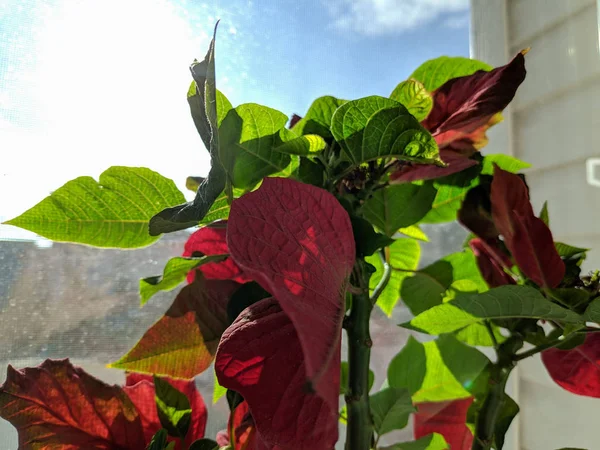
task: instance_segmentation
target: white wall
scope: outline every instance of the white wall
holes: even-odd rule
[[[583,270],[600,269],[600,188],[588,184],[586,176],[586,160],[600,157],[600,55],[598,45],[598,20],[596,0],[472,0],[472,56],[496,66],[504,64],[522,48],[532,47],[526,57],[527,77],[505,117],[506,121],[490,133],[490,144],[484,152],[510,154],[533,164],[527,175],[534,209],[539,210],[546,199],[549,203],[550,219],[555,239],[574,245],[592,248]],[[562,390],[553,383],[538,358],[533,358],[520,365],[512,386],[522,408],[506,449],[515,450],[549,450],[564,447],[574,447],[600,450],[600,429],[597,418],[600,413],[600,399],[579,397]]]

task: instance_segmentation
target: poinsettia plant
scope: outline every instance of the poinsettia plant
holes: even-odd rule
[[[186,185],[197,194],[188,203],[172,181],[146,168],[111,167],[96,181],[88,176],[74,179],[10,223],[54,240],[101,247],[138,248],[152,244],[163,234],[195,227],[180,255],[167,261],[162,274],[140,280],[141,305],[159,292],[179,289],[168,309],[129,352],[109,366],[127,371],[126,386],[109,386],[65,360],[47,360],[40,367],[17,370],[9,366],[7,379],[0,389],[0,415],[17,427],[21,449],[299,449],[333,450],[339,440],[340,423],[346,423],[345,449],[502,449],[506,432],[520,408],[505,392],[508,378],[520,360],[539,353],[551,376],[563,388],[580,395],[600,397],[600,280],[597,272],[583,275],[580,268],[588,250],[553,241],[547,206],[537,216],[532,208],[524,175],[517,173],[529,165],[507,155],[481,155],[487,129],[502,120],[502,113],[525,78],[525,50],[498,69],[472,59],[443,57],[426,62],[387,96],[371,96],[349,101],[327,96],[316,99],[303,117],[291,116],[258,104],[233,105],[216,87],[214,36],[205,59],[190,66],[193,79],[187,95],[193,121],[212,161],[207,177],[189,177]],[[400,298],[413,317],[402,325],[414,334],[390,362],[381,390],[372,392],[370,319],[375,307],[390,316]],[[420,225],[457,221],[471,232],[463,249],[425,267],[419,266],[420,242],[428,240]],[[207,369],[216,371],[216,396],[225,395],[231,411],[227,427],[216,436],[205,436],[207,409],[192,380]],[[405,427],[412,413],[415,441],[385,445],[386,434]]]

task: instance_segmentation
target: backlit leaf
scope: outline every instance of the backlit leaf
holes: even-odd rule
[[[154,276],[145,278],[140,280],[140,289],[141,305],[144,305],[152,296],[161,291],[168,291],[173,289],[185,280],[189,272],[203,264],[225,260],[226,255],[215,255],[213,256],[207,256],[199,258],[191,258],[175,257],[170,259],[165,266],[162,276]]]
[[[328,391],[317,391],[318,396],[306,390],[306,373],[310,373],[307,368],[299,337],[293,324],[274,298],[262,300],[249,307],[225,332],[219,346],[215,365],[220,384],[241,394],[248,404],[260,438],[271,448],[276,444],[281,448],[292,448],[300,450],[332,450],[338,438],[338,424],[337,415],[339,406],[340,342],[336,344],[331,361],[323,377],[328,383]]]
[[[276,297],[284,310],[296,327],[306,361],[307,377],[316,391],[326,398],[332,383],[321,376],[332,361],[332,354],[338,346],[345,309],[345,291],[355,258],[355,247],[352,228],[348,214],[333,195],[322,189],[289,179],[277,178],[266,178],[259,189],[245,195],[233,203],[229,219],[227,239],[230,253],[236,263],[250,276]]]
[[[392,387],[388,387],[370,396],[370,405],[373,418],[374,428],[378,436],[391,432],[391,431],[404,428],[408,422],[409,415],[416,411],[412,403],[410,392],[406,389],[401,389]]]
[[[429,242],[429,238],[422,230],[418,225],[412,225],[405,228],[401,228],[397,231],[400,233],[411,238],[426,242]]]
[[[462,57],[454,57],[442,56],[425,62],[414,71],[410,77],[421,82],[429,92],[432,92],[451,79],[472,74],[479,70],[488,71],[492,70],[491,66],[483,62],[473,59]]]
[[[395,444],[391,446],[387,447],[382,447],[381,450],[449,450],[449,447],[442,435],[437,433],[433,433],[421,438],[414,441]]]
[[[536,289],[524,286],[501,286],[480,294],[460,295],[451,302],[436,306],[420,314],[409,322],[410,327],[433,335],[452,332],[472,324],[481,322],[486,319],[527,318],[553,320],[566,323],[580,323],[584,320],[580,315],[550,302]]]
[[[159,238],[148,235],[148,227],[151,217],[163,208],[185,200],[183,195],[172,181],[147,168],[139,168],[114,166],[101,173],[98,183],[91,177],[80,177],[68,182],[36,205],[19,216],[4,223],[29,230],[54,241],[79,243],[98,247],[119,248],[131,248],[144,247],[154,242]]]
[[[503,154],[486,154],[483,159],[481,174],[484,175],[494,175],[494,164],[506,171],[512,173],[517,173],[524,169],[530,168],[531,164],[525,162],[511,156]]]
[[[400,228],[404,228],[415,224],[421,220],[430,210],[433,201],[436,196],[436,189],[431,185],[418,186],[411,184],[403,184],[399,185],[391,185],[383,189],[377,190],[370,198],[366,200],[361,209],[362,215],[374,225],[390,237],[394,235]]]
[[[347,101],[330,96],[322,96],[313,101],[306,114],[303,118],[296,122],[292,128],[293,131],[300,135],[311,134],[316,134],[326,139],[330,139],[332,136],[330,129],[333,115],[336,109]]]
[[[385,157],[394,157],[405,160],[423,163],[443,165],[439,157],[437,147],[432,137],[406,109],[400,103],[384,97],[372,96],[345,103],[336,110],[332,118],[332,134],[342,147],[349,161],[355,165]]]
[[[433,99],[430,93],[427,91],[422,83],[413,79],[409,79],[398,84],[391,94],[390,98],[397,101],[406,107],[409,112],[418,120],[421,121],[427,117],[433,106]]]
[[[179,391],[168,382],[158,377],[154,377],[155,393],[156,404],[159,420],[163,427],[168,431],[171,436],[185,438],[190,427],[192,410],[189,400],[183,393]]]
[[[274,148],[277,151],[283,153],[294,155],[301,155],[305,156],[314,153],[318,153],[326,147],[326,143],[323,138],[317,135],[302,135],[304,136],[290,137],[280,145]],[[294,133],[284,128],[280,132],[285,131],[294,135]]]
[[[88,449],[127,448],[143,449],[146,445],[139,412],[127,395],[120,387],[108,385],[88,374],[66,360],[46,360],[39,367],[16,370],[9,364],[6,381],[0,388],[0,417],[8,421],[17,429],[20,449],[55,448],[84,448]]]
[[[192,378],[207,369],[212,361],[221,335],[229,323],[226,308],[228,300],[239,285],[233,281],[205,280],[197,275],[195,281],[181,290],[174,302],[161,319],[148,329],[137,344],[123,357],[109,366],[134,372],[147,373],[182,378]]]

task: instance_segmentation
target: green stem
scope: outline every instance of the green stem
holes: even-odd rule
[[[381,279],[375,288],[370,298],[371,305],[375,305],[379,297],[387,286],[391,278],[392,269],[390,265],[387,261],[385,255],[385,250],[381,250],[378,252],[380,258],[383,265],[383,274]]]
[[[373,438],[373,425],[369,402],[369,374],[370,354],[372,343],[369,332],[369,321],[372,308],[371,301],[368,295],[368,280],[360,276],[361,293],[353,295],[351,312],[345,324],[348,337],[349,388],[345,398],[347,406],[347,425],[346,450],[370,450]]]
[[[505,390],[508,379],[511,372],[514,367],[513,363],[509,361],[501,361],[491,366],[489,382],[489,389],[478,416],[476,424],[475,434],[472,446],[472,450],[490,450],[492,447],[497,419],[499,414],[503,407],[505,399]]]
[[[519,361],[525,359],[541,352],[550,348],[552,348],[562,344],[565,344],[574,339],[578,337],[576,332],[572,335],[563,339],[556,339],[545,344],[540,345],[533,348],[527,351],[521,353],[514,356],[513,361]]]

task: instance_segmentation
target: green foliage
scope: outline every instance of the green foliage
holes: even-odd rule
[[[162,276],[157,276],[147,277],[140,280],[140,291],[141,305],[143,306],[152,296],[161,291],[168,291],[173,289],[185,280],[186,276],[189,272],[206,263],[223,261],[228,255],[212,255],[199,258],[193,258],[175,257],[170,259],[165,266]]]
[[[539,291],[533,288],[524,286],[501,286],[480,294],[460,295],[451,302],[436,306],[420,314],[405,325],[409,328],[435,335],[452,332],[472,324],[479,323],[487,319],[532,318],[536,319],[555,320],[562,323],[569,323],[578,324],[583,322],[583,318],[578,314],[552,303],[542,296]]]
[[[159,419],[164,429],[173,437],[185,438],[187,434],[190,424],[192,410],[187,396],[175,388],[168,382],[156,376],[154,378],[156,407]]]
[[[331,120],[335,110],[347,101],[330,96],[324,96],[318,98],[312,103],[304,117],[291,129],[299,135],[315,134],[327,139],[332,138],[331,129]]]
[[[167,443],[167,439],[168,435],[167,430],[163,429],[159,429],[153,437],[151,441],[146,448],[146,450],[173,450],[176,442]]]
[[[412,79],[401,82],[398,84],[391,94],[390,98],[397,101],[406,107],[406,108],[419,122],[426,118],[433,107],[433,99],[430,93],[425,88],[423,84],[416,80]]]
[[[450,448],[442,435],[437,433],[433,433],[429,435],[414,441],[395,444],[391,446],[387,447],[382,447],[381,450],[447,450]]]
[[[422,186],[406,183],[407,184],[392,185],[377,191],[364,203],[361,210],[363,216],[380,230],[390,237],[397,233],[400,228],[405,228],[415,224],[425,217],[431,207],[437,191],[430,184]]]
[[[420,257],[420,247],[418,242],[412,239],[404,238],[400,238],[385,250],[385,258],[391,269],[391,273],[389,281],[387,285],[377,300],[377,304],[387,316],[391,316],[393,310],[399,299],[400,293],[400,287],[404,285],[403,281],[408,277],[417,269]],[[376,272],[371,276],[369,289],[372,293],[383,276],[384,272],[383,264],[380,255],[374,255],[366,258],[366,261],[371,264],[376,268]]]
[[[494,163],[504,170],[513,173],[517,173],[524,169],[531,168],[530,164],[508,155],[500,154],[488,154],[483,159],[481,173],[483,175],[493,175],[494,171]]]
[[[377,96],[371,96],[345,103],[336,110],[332,118],[331,132],[344,151],[346,158],[354,165],[359,165],[363,163],[385,157],[393,157],[414,162],[443,165],[439,157],[437,145],[432,137],[408,111],[404,106],[394,100]]]
[[[192,444],[189,448],[189,450],[219,450],[219,445],[214,441],[210,439],[204,438],[196,441],[192,443]]]
[[[426,61],[413,72],[410,78],[420,81],[429,92],[432,92],[441,86],[447,81],[451,79],[463,76],[470,75],[479,70],[489,71],[493,68],[484,62],[462,57],[453,57],[443,56]]]
[[[108,248],[136,248],[146,246],[156,241],[157,237],[148,235],[148,227],[151,217],[161,209],[184,200],[183,194],[178,190],[172,181],[149,169],[115,166],[103,171],[97,183],[92,177],[79,177],[68,182],[39,203],[19,216],[4,223],[29,230],[54,241],[76,243]]]
[[[370,396],[370,404],[373,417],[374,426],[376,433],[380,436],[394,430],[404,428],[408,422],[409,415],[417,410],[412,404],[410,392],[406,389],[401,389],[392,387],[388,387]]]

